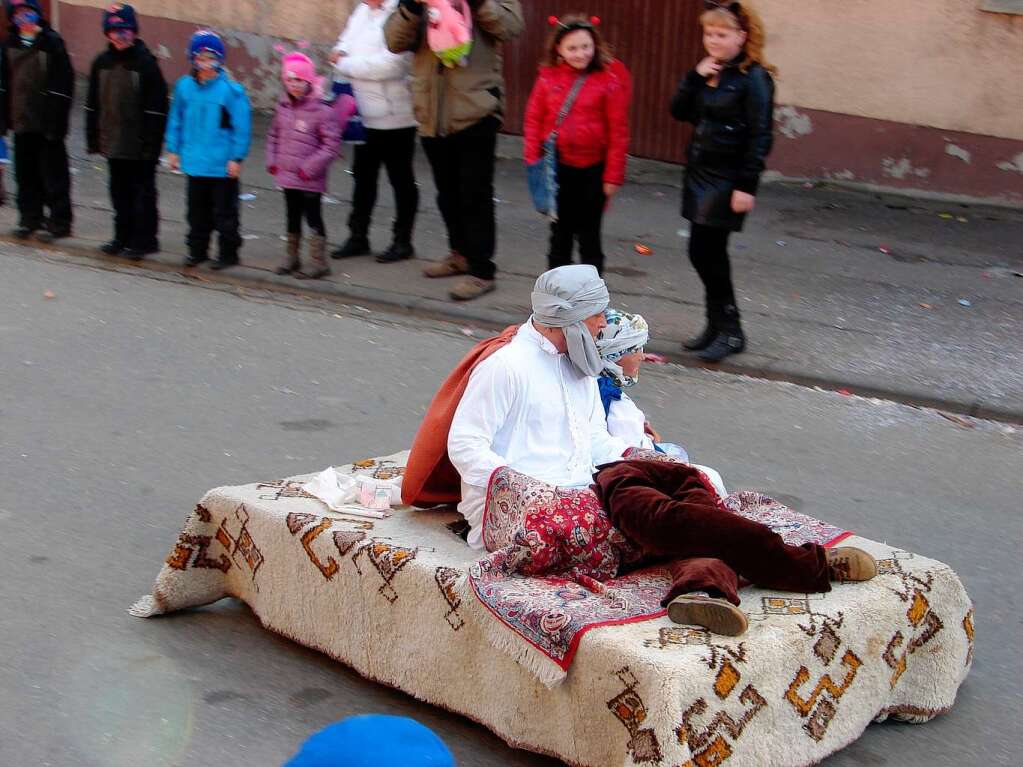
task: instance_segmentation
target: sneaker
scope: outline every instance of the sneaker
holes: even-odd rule
[[[117,239],[113,239],[100,246],[99,249],[102,253],[109,255],[119,255],[124,249],[123,243]]]
[[[695,592],[678,596],[670,602],[667,609],[670,620],[677,624],[701,626],[716,634],[727,636],[740,636],[746,631],[748,624],[745,614],[737,607],[726,600],[712,597],[702,592]]]
[[[469,301],[477,298],[496,289],[496,280],[487,280],[471,276],[464,276],[449,292],[450,299],[457,301]]]
[[[37,227],[19,226],[10,231],[10,235],[18,239],[25,240],[29,239],[37,229]]]
[[[415,257],[415,252],[412,244],[395,242],[390,245],[386,251],[376,256],[375,260],[379,263],[394,263],[399,261],[411,259]]]
[[[370,242],[367,237],[357,236],[352,235],[348,238],[343,245],[331,252],[330,256],[334,259],[340,259],[361,256],[370,254],[371,250]]]
[[[71,236],[71,230],[68,228],[63,228],[59,229],[45,230],[36,234],[36,239],[40,242],[47,243],[51,243],[57,240],[69,237]]]
[[[468,274],[468,263],[466,258],[456,251],[452,251],[444,260],[429,265],[423,271],[424,276],[428,278],[442,278],[451,277]]]
[[[209,259],[207,255],[194,254],[187,257],[184,263],[184,266],[189,268],[196,267]]]
[[[827,560],[829,579],[838,582],[859,582],[873,579],[877,574],[877,565],[873,557],[865,551],[859,548],[846,546],[827,549]]]

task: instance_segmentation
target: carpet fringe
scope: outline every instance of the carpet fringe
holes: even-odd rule
[[[130,615],[140,618],[145,618],[163,614],[163,611],[152,594],[147,594],[136,601],[127,611]]]
[[[540,651],[533,647],[506,626],[486,608],[474,591],[467,573],[462,572],[454,585],[462,605],[479,628],[487,641],[499,651],[506,654],[530,672],[546,687],[550,689],[560,685],[568,673]]]

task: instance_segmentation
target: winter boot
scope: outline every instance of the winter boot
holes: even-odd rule
[[[332,273],[326,259],[326,240],[325,235],[315,234],[310,236],[308,249],[307,253],[310,263],[308,270],[299,274],[300,278],[313,279],[319,279]]]
[[[712,343],[696,355],[699,359],[706,362],[719,362],[729,355],[739,353],[745,350],[746,339],[741,327],[739,313],[735,304],[727,304],[721,308],[721,319],[718,332]]]
[[[300,263],[299,254],[301,242],[301,233],[288,233],[284,259],[279,267],[275,268],[275,273],[279,275],[285,275],[297,272],[300,268]]]

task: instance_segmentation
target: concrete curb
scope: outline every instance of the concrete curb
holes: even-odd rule
[[[95,262],[131,266],[152,271],[176,273],[194,279],[200,274],[203,281],[240,287],[262,289],[281,294],[317,297],[326,300],[407,313],[455,323],[472,323],[496,331],[523,319],[468,303],[459,303],[364,286],[344,285],[318,280],[303,280],[277,275],[268,269],[240,265],[225,272],[199,271],[183,267],[184,253],[163,251],[136,262],[98,252],[95,242],[71,237],[49,244],[31,240],[20,240],[7,234],[0,234],[0,242],[61,253]],[[981,400],[955,400],[932,397],[926,390],[907,387],[883,387],[866,377],[853,376],[842,380],[813,374],[788,365],[783,361],[757,362],[748,355],[733,357],[719,365],[707,365],[679,351],[676,342],[652,337],[646,350],[664,356],[669,362],[688,368],[699,368],[823,389],[840,393],[887,400],[917,407],[924,407],[977,418],[1023,425],[1023,413],[989,405]]]

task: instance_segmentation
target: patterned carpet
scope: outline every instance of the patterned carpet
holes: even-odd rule
[[[844,542],[867,549],[879,562],[880,576],[869,583],[837,585],[828,595],[777,593],[747,587],[741,595],[751,628],[734,640],[672,623],[664,617],[593,629],[582,635],[564,681],[551,688],[484,637],[493,616],[470,607],[463,598],[466,571],[477,557],[447,527],[456,513],[399,511],[387,519],[374,520],[329,513],[321,503],[303,495],[300,478],[210,490],[192,512],[148,595],[131,608],[132,615],[147,617],[210,603],[229,595],[244,600],[267,628],[329,655],[368,677],[480,722],[514,746],[558,757],[570,764],[591,767],[691,767],[813,764],[855,740],[871,722],[889,717],[922,723],[950,708],[972,662],[974,629],[972,604],[955,572],[940,562],[853,535]],[[406,454],[351,464],[345,471],[381,476],[401,471]]]

